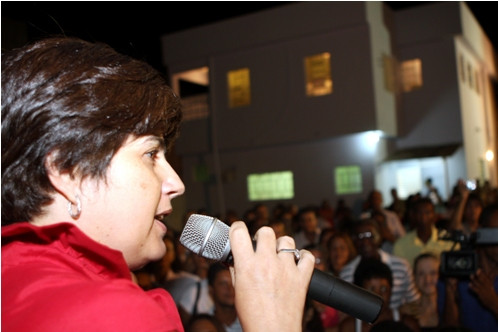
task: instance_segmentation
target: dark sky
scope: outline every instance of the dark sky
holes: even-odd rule
[[[105,42],[122,52],[140,58],[161,69],[159,35],[166,33],[173,32],[277,6],[286,5],[292,2],[245,1],[147,1],[43,1],[1,1],[2,23],[2,42],[7,31],[3,26],[4,18],[10,18],[27,23],[30,38],[63,33],[77,36],[90,40],[97,40]],[[495,5],[495,1],[469,1],[468,5],[492,41],[496,49],[498,47],[497,32],[498,32]],[[429,2],[387,1],[388,5],[395,10],[412,6],[425,4]]]

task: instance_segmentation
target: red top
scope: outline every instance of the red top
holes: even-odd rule
[[[2,331],[8,332],[39,331],[62,331],[66,332],[89,331],[184,331],[176,306],[170,294],[161,288],[145,292],[131,280],[131,274],[121,252],[109,248],[96,242],[88,237],[72,224],[64,223],[41,227],[37,227],[25,222],[2,227],[2,243],[1,260],[2,270],[1,281]]]

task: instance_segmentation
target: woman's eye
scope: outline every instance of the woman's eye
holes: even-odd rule
[[[155,159],[159,152],[158,150],[152,150],[146,153],[146,154],[149,158],[154,159]]]

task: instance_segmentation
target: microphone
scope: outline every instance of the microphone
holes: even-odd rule
[[[315,268],[309,285],[308,296],[312,299],[341,311],[360,320],[372,323],[376,320],[381,310],[383,303],[382,298],[376,294],[358,286],[333,276]],[[229,265],[233,265],[233,257],[231,253],[229,238],[229,226],[225,224],[216,218],[209,216],[197,214],[192,214],[189,218],[184,228],[180,237],[180,243],[188,249],[197,254],[205,258],[215,261],[219,261]]]

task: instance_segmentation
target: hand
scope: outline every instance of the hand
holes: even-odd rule
[[[495,315],[498,315],[498,296],[495,292],[492,279],[487,275],[479,268],[476,273],[471,276],[469,286],[470,289],[475,292],[482,305],[494,312]]]
[[[293,253],[283,252],[277,253],[277,249],[287,248],[291,250],[295,248],[294,240],[287,235],[276,239],[275,234],[270,227],[262,227],[255,233],[256,250],[253,249],[253,245],[245,223],[238,221],[232,224],[229,235],[234,262],[234,266],[231,270],[235,291],[235,299],[238,316],[245,332],[274,331],[301,331],[305,300],[314,266],[314,256],[308,251],[300,249],[300,261],[296,264]]]
[[[457,278],[449,277],[447,278],[445,278],[445,291],[446,297],[454,298],[456,294],[458,291],[458,280]]]
[[[414,302],[410,302],[408,303],[402,304],[399,308],[400,313],[417,317],[418,316],[421,314],[422,309],[419,304],[415,300]]]
[[[460,179],[461,180],[458,180],[457,188],[458,186],[458,191],[460,194],[462,199],[467,199],[470,193],[469,189],[468,189],[465,181]]]

